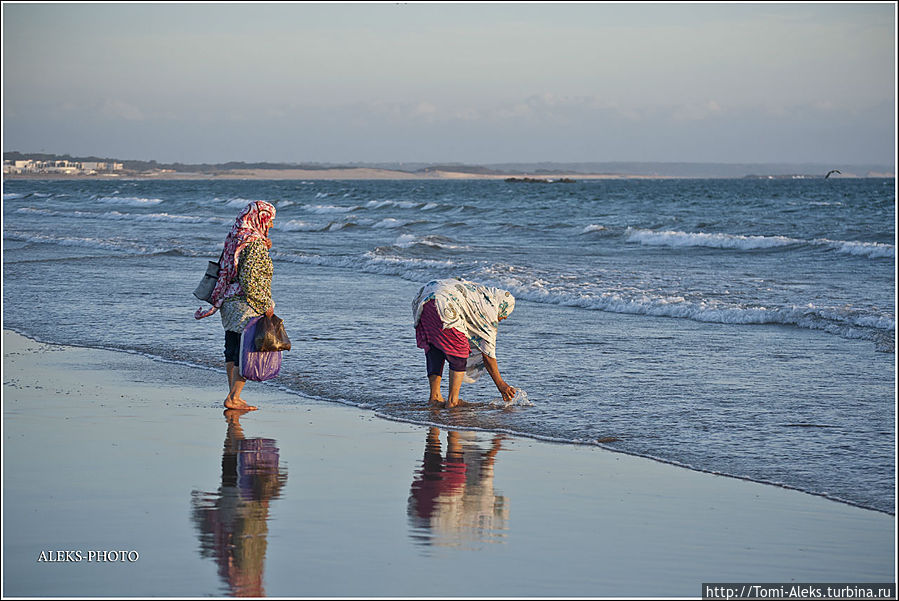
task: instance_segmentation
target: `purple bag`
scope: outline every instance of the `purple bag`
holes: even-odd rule
[[[265,381],[276,377],[280,370],[282,360],[281,351],[273,351],[259,352],[255,351],[255,335],[256,325],[259,317],[251,319],[241,336],[240,349],[240,362],[239,366],[241,376],[249,380],[258,381]]]

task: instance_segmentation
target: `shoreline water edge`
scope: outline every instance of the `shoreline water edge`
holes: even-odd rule
[[[547,442],[499,433],[404,423],[380,418],[375,411],[320,401],[267,384],[247,390],[263,409],[247,414],[221,411],[225,371],[156,360],[139,353],[49,344],[3,329],[4,596],[432,596],[441,597],[700,596],[702,582],[895,582],[895,517],[795,490],[692,470],[596,447]]]
[[[217,320],[193,320],[195,279],[217,255],[236,212],[255,198],[275,205],[273,298],[296,346],[286,357],[278,382],[301,395],[373,410],[395,420],[605,447],[700,470],[781,485],[895,513],[894,272],[893,181],[815,181],[606,181],[553,185],[498,182],[304,181],[267,182],[17,181],[4,186],[4,326],[46,342],[122,350],[216,369],[221,365],[221,330]],[[464,387],[463,397],[481,408],[456,415],[429,415],[420,402],[425,366],[414,337],[408,305],[422,284],[454,276],[508,290],[518,299],[515,316],[501,325],[498,348],[502,373],[510,384],[527,392],[531,404],[509,410],[494,403],[496,392],[489,381]],[[100,311],[113,328],[83,318]]]

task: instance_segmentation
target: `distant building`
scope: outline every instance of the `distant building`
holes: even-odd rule
[[[99,173],[112,173],[125,170],[123,163],[113,162],[89,161],[80,162],[67,160],[37,161],[29,159],[12,161],[4,159],[3,174],[55,174],[78,175],[95,175]]]

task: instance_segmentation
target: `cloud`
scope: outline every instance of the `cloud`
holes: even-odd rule
[[[675,121],[701,121],[708,118],[720,116],[724,111],[721,107],[715,100],[710,100],[706,102],[698,104],[686,104],[671,108],[671,118]]]
[[[143,111],[139,108],[133,105],[117,99],[107,99],[101,104],[100,112],[104,117],[115,119],[121,119],[129,121],[143,121],[145,118]]]

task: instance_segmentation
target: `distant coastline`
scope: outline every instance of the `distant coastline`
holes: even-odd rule
[[[4,180],[96,180],[311,180],[495,180],[502,181],[515,178],[519,174],[482,174],[437,170],[424,173],[370,168],[344,168],[315,170],[293,169],[235,169],[209,173],[189,172],[125,172],[118,174],[84,175],[60,174],[4,174]],[[561,179],[582,180],[617,179],[672,179],[678,176],[641,175],[623,174],[595,174],[573,173],[564,175],[540,173],[529,174],[528,179],[538,179],[553,180]]]
[[[297,169],[272,169],[230,170],[210,173],[188,172],[124,172],[117,174],[85,175],[59,174],[3,174],[4,181],[27,180],[76,180],[81,181],[126,180],[485,180],[508,181],[518,179],[519,174],[481,174],[447,171],[432,171],[420,173],[368,168],[309,170]],[[824,179],[824,175],[812,174],[789,174],[781,175],[749,174],[742,176],[676,175],[608,173],[573,173],[561,174],[536,172],[522,180],[572,180],[576,181],[595,180],[649,180],[684,179]],[[833,176],[828,179],[895,178],[893,173],[870,172],[863,175],[845,172],[839,176]]]
[[[895,178],[894,166],[867,164],[854,165],[803,163],[682,163],[672,162],[497,163],[485,165],[453,163],[303,163],[231,162],[216,164],[191,164],[64,155],[11,152],[4,152],[4,180],[23,179],[64,179],[87,180],[122,179],[189,180],[237,179],[268,180],[505,180],[529,183],[540,181],[623,179],[723,179],[745,178],[768,179],[817,179],[834,170],[839,170],[831,179],[868,177]]]

